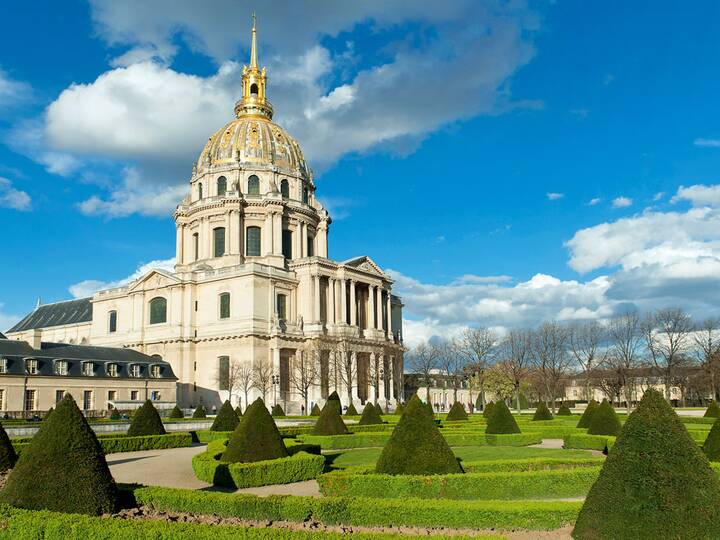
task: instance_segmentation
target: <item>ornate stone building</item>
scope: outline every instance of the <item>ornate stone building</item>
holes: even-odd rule
[[[123,287],[99,291],[91,298],[39,307],[8,332],[9,339],[61,341],[133,348],[168,361],[179,379],[177,402],[183,405],[219,405],[233,389],[234,402],[245,394],[239,379],[261,379],[249,392],[249,400],[265,393],[266,402],[278,401],[296,413],[306,403],[323,402],[328,393],[337,390],[346,404],[349,398],[359,404],[369,400],[393,407],[402,390],[403,357],[401,300],[392,294],[392,280],[368,257],[363,256],[340,262],[328,259],[329,214],[316,197],[313,175],[296,140],[272,120],[274,109],[266,97],[267,72],[258,65],[255,28],[253,24],[250,66],[243,66],[241,99],[235,104],[235,118],[211,135],[193,167],[189,193],[174,212],[177,229],[175,273],[155,270]]]

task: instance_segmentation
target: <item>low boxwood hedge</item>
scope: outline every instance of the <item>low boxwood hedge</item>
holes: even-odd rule
[[[297,452],[289,457],[263,461],[227,463],[219,460],[225,449],[224,441],[217,440],[209,443],[206,451],[193,457],[192,462],[193,470],[197,478],[211,484],[235,488],[255,487],[264,485],[283,484],[313,479],[317,477],[324,469],[325,460],[323,456],[315,455],[304,452]]]
[[[185,447],[191,446],[193,441],[191,433],[187,432],[182,432],[178,433],[171,433],[163,435],[136,436],[132,437],[124,436],[116,437],[97,437],[104,454],[174,448]],[[30,438],[23,438],[12,440],[15,450],[19,452],[28,447]],[[24,442],[18,443],[17,440],[27,440],[29,442]]]
[[[546,458],[541,458],[514,459],[498,460],[491,460],[471,462],[462,462],[463,468],[468,472],[519,472],[568,469],[580,467],[600,467],[604,463],[605,457],[573,458]]]
[[[486,445],[497,446],[525,446],[542,442],[542,437],[535,433],[503,434],[485,434],[480,431],[470,432],[462,432],[456,431],[446,432],[440,431],[450,446],[482,446]],[[391,432],[381,432],[379,433],[362,433],[332,436],[303,435],[299,437],[303,442],[319,445],[326,450],[335,450],[356,448],[383,447],[390,438]]]
[[[401,476],[367,473],[363,474],[353,470],[332,472],[319,476],[318,481],[322,495],[335,497],[342,496],[384,498],[397,498],[454,499],[458,500],[479,499],[524,499],[577,497],[585,495],[598,477],[600,467],[581,467],[572,469],[550,470],[521,472],[477,473],[420,476],[406,475]]]
[[[574,434],[572,435],[568,435],[563,438],[564,444],[564,448],[569,449],[582,449],[602,451],[609,450],[614,445],[615,437],[611,436],[579,434]]]
[[[389,499],[342,497],[313,498],[287,495],[262,497],[252,495],[183,490],[157,487],[144,487],[133,490],[137,502],[160,511],[185,512],[260,521],[288,521],[303,522],[313,519],[327,525],[451,527],[474,529],[510,529],[551,530],[574,522],[582,502],[511,501],[465,501],[461,506],[455,501],[427,499]]]

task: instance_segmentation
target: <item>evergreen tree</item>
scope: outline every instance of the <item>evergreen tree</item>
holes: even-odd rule
[[[184,415],[181,409],[176,405],[171,411],[169,417],[170,418],[176,419],[180,419],[184,418]]]
[[[457,421],[468,420],[468,416],[461,402],[455,401],[451,407],[446,418],[447,421]],[[432,406],[430,410],[432,411]]]
[[[239,419],[229,400],[226,400],[219,410],[210,428],[211,431],[233,431],[237,426],[239,422]]]
[[[0,426],[0,472],[4,472],[13,468],[17,460],[17,455],[7,434],[1,424]]]
[[[353,404],[354,403],[350,403],[345,413],[345,416],[357,416],[358,414],[357,410],[356,409]]]
[[[359,426],[360,425],[382,424],[382,420],[375,407],[372,403],[368,402],[365,406],[363,410],[362,416],[359,422]]]
[[[126,435],[130,436],[164,435],[166,432],[162,421],[156,409],[150,400],[146,400],[144,404],[139,408],[133,417],[129,429]]]
[[[705,413],[704,412],[704,417],[715,418],[720,417],[720,407],[715,400],[712,400],[709,405]]]
[[[520,433],[521,431],[517,423],[503,400],[499,400],[493,407],[487,419],[487,424],[485,432],[488,434],[505,434]]]
[[[540,401],[533,416],[532,421],[537,421],[552,420],[553,416],[544,401]]]
[[[204,419],[208,416],[206,416],[206,412],[204,407],[201,403],[195,410],[193,413],[192,418],[195,419]]]
[[[226,449],[221,458],[223,462],[253,462],[288,457],[288,452],[275,423],[268,411],[262,399],[258,399],[246,408],[245,414],[233,432],[230,436]]]
[[[579,428],[588,428],[593,415],[599,406],[598,402],[592,398],[588,404],[576,427]]]
[[[313,435],[339,435],[348,433],[347,427],[342,419],[337,404],[340,402],[329,398],[313,428]]]
[[[483,411],[483,415],[485,419],[487,419],[491,413],[495,405],[493,401],[491,401],[485,405],[485,409]]]
[[[382,474],[392,474],[423,475],[457,473],[462,473],[463,471],[447,442],[438,429],[433,419],[418,397],[414,395],[407,404],[406,410],[394,430],[388,442],[384,447],[376,465],[376,472]]]
[[[19,458],[0,493],[0,502],[21,508],[36,510],[46,509],[52,511],[98,515],[115,511],[117,497],[117,489],[96,436],[69,392],[58,404],[50,418],[41,424],[40,428]]]
[[[613,539],[639,539],[720,538],[720,517],[716,509],[720,506],[720,479],[710,467],[707,459],[670,406],[659,392],[649,388],[645,393],[636,410],[630,415],[608,456],[598,478],[586,498],[571,535],[578,540]]]
[[[620,420],[614,409],[605,398],[591,418],[588,430],[588,435],[606,435],[617,436],[620,432],[622,428]]]

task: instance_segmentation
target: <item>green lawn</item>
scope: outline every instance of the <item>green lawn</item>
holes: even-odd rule
[[[468,462],[507,459],[522,459],[542,457],[584,458],[591,457],[592,453],[583,450],[544,449],[523,447],[470,446],[468,447],[457,447],[453,448],[455,455],[464,461]],[[375,464],[383,448],[364,448],[330,453],[326,455],[331,458],[333,467],[340,468],[355,466],[370,466]]]

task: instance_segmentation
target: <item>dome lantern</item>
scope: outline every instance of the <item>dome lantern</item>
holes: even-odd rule
[[[235,105],[235,113],[237,118],[246,117],[260,117],[272,120],[273,110],[271,103],[266,98],[266,89],[267,79],[265,66],[261,70],[258,63],[257,46],[256,16],[253,12],[253,19],[250,62],[249,66],[244,65],[242,72],[242,84],[243,96]]]

